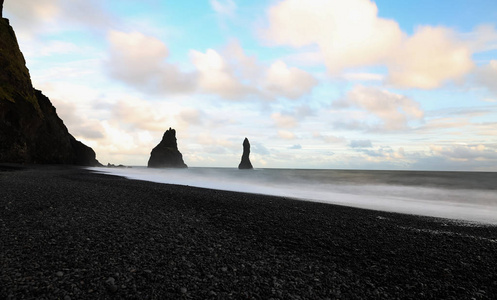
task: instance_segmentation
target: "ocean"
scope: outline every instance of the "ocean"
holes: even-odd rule
[[[383,171],[361,170],[283,169],[266,169],[240,170],[233,168],[197,168],[193,167],[186,169],[151,169],[144,167],[135,167],[131,168],[88,168],[94,171],[140,180],[205,188],[262,194],[355,207],[384,211],[445,218],[478,223],[497,224],[497,172],[444,172],[422,171]]]

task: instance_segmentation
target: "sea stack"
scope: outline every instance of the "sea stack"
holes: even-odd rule
[[[245,137],[243,144],[243,152],[242,156],[241,161],[238,167],[240,169],[253,169],[253,167],[251,163],[249,158],[250,152],[250,144],[248,139],[246,138]]]
[[[148,168],[187,168],[187,166],[184,162],[182,156],[177,147],[176,132],[174,129],[169,128],[164,134],[162,139],[160,143],[151,151],[151,155],[148,164]]]
[[[0,18],[0,162],[7,163],[52,164],[62,164],[92,166],[100,165],[95,156],[95,152],[89,147],[74,138],[68,131],[62,120],[58,116],[55,108],[47,97],[40,91],[33,88],[26,62],[18,44],[15,33],[8,20],[4,18]],[[3,0],[0,0],[0,16],[3,8]]]

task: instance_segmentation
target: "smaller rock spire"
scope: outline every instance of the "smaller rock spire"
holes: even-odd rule
[[[241,161],[238,167],[240,169],[253,169],[253,167],[251,163],[249,158],[250,152],[250,144],[248,139],[246,138],[245,137],[243,144],[243,152],[242,156]]]

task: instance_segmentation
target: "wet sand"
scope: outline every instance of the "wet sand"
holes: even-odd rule
[[[0,165],[0,299],[328,299],[472,299],[497,299],[497,227],[462,224],[448,220],[382,212],[266,196],[146,182],[93,173],[76,167]]]

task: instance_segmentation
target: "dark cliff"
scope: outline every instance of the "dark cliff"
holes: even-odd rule
[[[68,131],[62,120],[58,116],[55,108],[47,97],[33,88],[28,70],[14,32],[7,19],[0,18],[0,162],[47,164],[71,164],[89,166],[100,165],[95,157],[95,153],[91,148],[76,140]]]
[[[187,166],[184,162],[182,156],[177,147],[176,132],[174,129],[169,128],[164,134],[162,139],[160,143],[151,151],[151,155],[148,164],[148,168],[187,168]]]
[[[253,167],[251,163],[249,158],[250,152],[250,144],[247,138],[245,138],[243,144],[243,152],[242,156],[241,161],[238,167],[240,169],[253,169]]]

